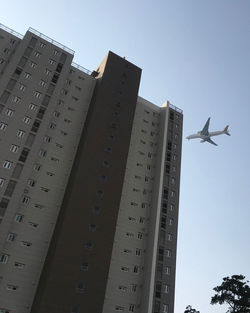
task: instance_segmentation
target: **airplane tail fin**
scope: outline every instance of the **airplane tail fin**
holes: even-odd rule
[[[223,131],[226,135],[231,136],[228,130],[229,125],[227,125],[224,129]]]

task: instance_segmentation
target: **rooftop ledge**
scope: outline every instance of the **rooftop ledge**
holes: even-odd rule
[[[56,46],[73,55],[74,55],[75,51],[56,41],[49,37],[34,29],[30,27],[28,30],[30,32],[47,41]]]

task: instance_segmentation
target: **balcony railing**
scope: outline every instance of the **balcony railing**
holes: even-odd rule
[[[81,66],[74,62],[73,61],[71,65],[76,68],[85,73],[89,75],[91,75],[92,72],[89,70]]]
[[[21,39],[23,38],[23,35],[15,31],[4,25],[0,23],[0,28],[11,34],[12,34],[17,37]]]
[[[170,103],[169,102],[169,107],[178,112],[182,114],[183,112],[183,110],[182,110]]]
[[[28,30],[29,31],[41,38],[60,48],[69,53],[73,55],[75,51],[56,41],[47,36],[36,30],[30,27]]]

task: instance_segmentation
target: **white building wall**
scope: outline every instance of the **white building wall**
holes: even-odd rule
[[[0,116],[0,121],[6,124],[7,128],[0,132],[1,151],[0,156],[0,178],[4,179],[4,183],[0,188],[0,199],[5,198],[10,201],[6,211],[1,218],[0,239],[0,311],[15,313],[29,312],[37,285],[63,197],[65,189],[86,117],[95,84],[95,79],[76,68],[71,66],[72,55],[66,53],[68,56],[62,72],[54,91],[35,138],[24,166],[21,175],[18,179],[11,177],[16,164],[21,163],[18,159],[23,147],[27,147],[26,141],[32,125],[37,116],[42,100],[34,98],[34,91],[38,91],[45,95],[44,87],[40,85],[41,80],[47,81],[46,90],[50,79],[44,75],[44,69],[49,68],[52,76],[55,70],[52,65],[48,65],[48,61],[56,48],[59,56],[63,50],[55,47],[45,40],[35,36],[39,41],[46,43],[46,47],[42,49],[40,58],[35,60],[33,54],[29,59],[37,63],[38,70],[25,66],[8,100],[3,106]],[[15,69],[25,47],[26,42],[34,35],[28,32],[25,39],[19,46],[13,58],[16,62],[12,61],[5,71],[10,73],[3,78],[7,81],[2,81],[0,93],[5,90],[6,83]],[[15,189],[11,197],[4,196],[9,179],[17,182]],[[17,153],[10,152],[10,144],[16,144],[19,148]],[[19,128],[25,132],[24,137],[19,139],[16,135]],[[3,164],[8,159],[12,164],[10,169],[3,168]],[[26,85],[24,92],[19,90],[20,82]],[[13,102],[13,95],[17,95],[20,99],[19,103]],[[23,75],[27,72],[31,73],[31,78],[27,80]],[[31,119],[27,125],[22,119],[26,116]],[[5,113],[10,109],[14,112],[11,117]],[[36,104],[35,110],[29,108],[30,103]],[[29,180],[33,180],[35,185],[33,187],[28,184]],[[40,156],[42,151],[46,152],[44,156]],[[33,166],[39,166],[39,172]],[[14,239],[10,240],[12,234],[14,235]],[[28,203],[23,203],[25,198]],[[56,54],[52,57],[56,60]]]
[[[142,293],[144,285],[145,266],[145,258],[152,252],[146,250],[148,238],[150,211],[153,210],[152,204],[153,199],[154,187],[158,178],[156,176],[156,163],[158,158],[160,121],[160,113],[162,109],[155,105],[139,97],[136,108],[129,152],[118,218],[107,286],[104,305],[103,313],[120,311],[129,312],[141,312]]]

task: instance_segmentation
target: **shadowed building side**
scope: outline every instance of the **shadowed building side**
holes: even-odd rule
[[[85,124],[59,216],[39,284],[31,312],[41,313],[50,311],[54,313],[73,312],[81,308],[83,312],[102,312],[105,291],[120,201],[133,121],[137,98],[141,72],[139,68],[114,54],[110,52],[98,69],[97,84]]]

